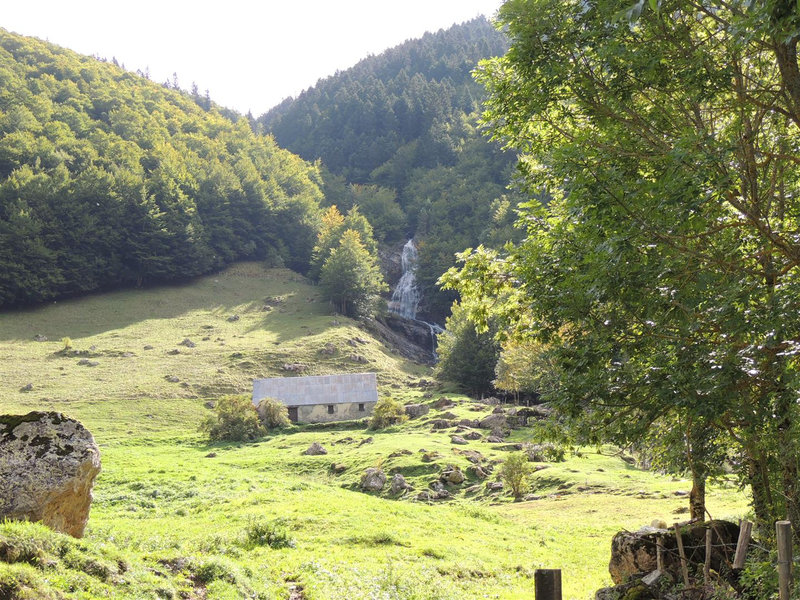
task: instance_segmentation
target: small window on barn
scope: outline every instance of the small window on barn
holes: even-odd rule
[[[330,404],[331,405],[327,405],[327,410],[328,414],[334,414],[335,410],[334,405]]]
[[[363,403],[359,403],[358,407],[358,411],[360,412],[364,412],[365,410],[365,404]]]

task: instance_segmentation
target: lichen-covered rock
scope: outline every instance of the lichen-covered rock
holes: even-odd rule
[[[664,571],[676,579],[680,577],[680,567],[674,530],[646,527],[636,532],[623,531],[616,534],[612,540],[611,557],[609,565],[609,572],[614,583],[620,584],[626,581],[633,575],[649,573],[657,569],[657,544],[660,537],[664,548]],[[681,527],[681,534],[690,567],[705,563],[705,531],[710,528],[713,532],[712,545],[711,568],[718,572],[722,564],[734,553],[739,532],[739,525],[726,521],[715,520],[694,523]]]
[[[91,433],[79,422],[56,412],[32,412],[25,415],[0,415],[0,481],[4,482],[0,490],[0,519],[39,521],[55,530],[77,537],[82,537],[88,519],[94,479],[100,470],[100,453]]]

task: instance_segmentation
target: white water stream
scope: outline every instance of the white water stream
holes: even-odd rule
[[[412,239],[409,239],[403,248],[401,257],[402,275],[393,292],[389,305],[389,311],[393,313],[408,319],[415,319],[420,298],[420,293],[416,286],[416,278],[417,250]]]
[[[420,320],[416,318],[418,306],[422,295],[416,285],[417,250],[412,238],[403,247],[401,258],[402,275],[393,292],[389,305],[389,311],[399,316],[424,324],[429,328],[431,337],[431,351],[434,358],[438,358],[436,352],[436,336],[444,331],[439,325]]]

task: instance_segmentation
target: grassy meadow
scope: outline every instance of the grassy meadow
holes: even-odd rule
[[[493,407],[433,386],[429,368],[407,362],[347,318],[334,318],[314,287],[293,272],[246,263],[186,285],[103,294],[0,315],[0,413],[55,409],[80,420],[92,431],[101,449],[103,469],[96,482],[87,536],[77,541],[32,524],[0,523],[0,598],[368,599],[533,598],[533,571],[541,567],[563,569],[565,599],[585,600],[610,581],[607,570],[611,537],[620,529],[637,529],[657,518],[670,523],[683,519],[689,481],[664,477],[632,467],[613,448],[585,449],[561,463],[538,463],[529,501],[517,502],[474,477],[449,489],[453,499],[430,503],[415,499],[450,464],[467,471],[477,451],[492,481],[514,442],[537,441],[535,428],[516,430],[506,444],[490,444],[478,439],[455,447],[450,439],[453,429],[431,430],[435,418],[476,419],[491,413]],[[363,423],[292,427],[251,444],[208,444],[197,428],[209,411],[205,403],[224,393],[247,393],[254,377],[283,375],[286,363],[305,365],[305,375],[349,371],[377,371],[381,394],[431,404],[444,395],[455,404],[389,429],[370,432]],[[387,474],[402,473],[414,489],[401,495],[363,493],[358,486],[363,470],[378,466]],[[715,518],[736,517],[747,512],[745,497],[729,482],[710,489],[708,506]],[[326,456],[307,456],[302,453],[315,440],[329,450]]]

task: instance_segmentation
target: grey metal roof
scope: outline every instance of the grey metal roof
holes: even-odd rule
[[[326,405],[330,404],[378,402],[376,373],[357,373],[353,374],[258,379],[253,382],[253,401],[256,405],[262,398],[269,397],[276,398],[288,406]]]

